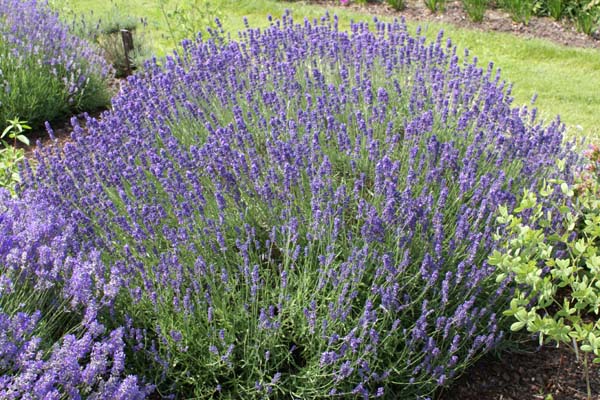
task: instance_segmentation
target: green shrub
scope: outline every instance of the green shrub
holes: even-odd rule
[[[24,153],[23,149],[18,149],[11,146],[0,149],[0,187],[8,189],[13,197],[15,194],[15,186],[20,182],[19,167],[20,162],[22,162],[24,158]]]
[[[575,23],[575,25],[579,31],[590,35],[597,29],[600,22],[600,0],[563,0],[560,10],[561,14],[560,15],[567,18]],[[550,2],[556,2],[559,0],[548,0],[548,14],[555,18],[555,15],[558,15],[558,7],[555,3],[551,8]]]
[[[16,185],[21,181],[19,173],[19,165],[24,159],[24,149],[16,148],[17,140],[29,146],[29,139],[22,133],[26,130],[31,129],[29,125],[27,125],[27,121],[21,121],[17,118],[6,121],[10,124],[0,133],[0,138],[4,147],[0,151],[0,187],[8,189],[13,197],[16,194],[15,189]],[[12,145],[6,142],[7,137],[13,141]]]
[[[498,221],[508,227],[508,236],[503,249],[492,254],[487,262],[498,267],[501,273],[498,277],[498,282],[509,276],[513,277],[514,296],[505,315],[513,316],[516,320],[510,328],[515,331],[525,328],[530,332],[539,335],[540,344],[547,342],[562,343],[572,347],[578,357],[582,350],[588,386],[588,398],[591,398],[587,360],[590,353],[595,357],[593,362],[600,362],[600,322],[598,318],[600,310],[600,201],[598,180],[588,178],[576,187],[559,180],[549,181],[540,192],[540,201],[534,192],[525,191],[521,204],[510,214],[501,206]],[[564,201],[560,203],[546,201],[557,190],[562,191]],[[595,160],[591,168],[594,172],[600,158],[600,152],[596,148],[593,153]]]
[[[27,123],[27,121],[22,121],[18,118],[16,118],[11,120],[7,120],[8,126],[4,129],[0,135],[0,139],[2,139],[2,143],[6,146],[9,144],[6,141],[6,137],[13,140],[13,145],[16,145],[18,141],[26,145],[30,145],[29,139],[22,133],[26,130],[32,129]]]

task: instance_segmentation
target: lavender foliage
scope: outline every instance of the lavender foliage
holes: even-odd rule
[[[495,206],[515,202],[515,194],[551,173],[556,158],[571,157],[562,144],[562,127],[558,119],[544,127],[527,110],[511,108],[510,90],[492,67],[479,68],[475,61],[461,63],[452,44],[440,35],[434,43],[409,35],[403,22],[352,25],[350,32],[338,31],[336,18],[295,24],[288,14],[265,30],[247,29],[234,41],[219,37],[183,43],[184,52],[167,58],[163,65],[149,62],[144,75],[130,77],[107,114],[87,121],[87,133],[75,123],[74,144],[40,153],[37,171],[24,171],[22,213],[38,213],[37,218],[20,218],[7,210],[1,226],[10,236],[27,235],[28,244],[16,239],[1,246],[2,265],[62,282],[61,292],[87,323],[105,326],[121,338],[130,352],[123,362],[134,372],[158,385],[159,393],[202,398],[402,398],[425,397],[447,383],[484,352],[493,348],[503,337],[500,312],[505,308],[505,286],[495,284],[494,269],[484,261],[493,247]],[[60,247],[46,245],[56,239]],[[112,333],[101,340],[114,341]]]

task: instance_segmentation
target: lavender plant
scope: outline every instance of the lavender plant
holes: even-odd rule
[[[70,112],[88,111],[106,105],[109,99],[105,81],[110,71],[106,63],[88,43],[69,34],[67,27],[61,23],[56,14],[52,12],[45,2],[33,0],[0,0],[0,120],[4,121],[15,116],[28,119],[32,125],[41,126],[44,121],[66,116]]]
[[[102,328],[92,332],[86,332],[80,339],[73,335],[66,335],[51,350],[47,360],[42,359],[44,352],[41,348],[42,339],[33,333],[40,319],[40,313],[28,314],[19,312],[12,316],[0,312],[0,338],[5,345],[0,360],[0,370],[3,374],[0,380],[0,395],[3,399],[50,398],[106,398],[124,400],[145,399],[148,393],[135,376],[120,377],[124,367],[124,352],[123,329],[114,330],[104,337]],[[15,376],[9,371],[19,371]]]
[[[346,398],[350,397],[425,398],[452,379],[481,354],[497,345],[502,336],[501,315],[508,298],[485,259],[494,247],[495,205],[515,202],[515,193],[553,171],[555,157],[570,158],[562,144],[562,127],[558,119],[545,126],[535,121],[535,111],[511,108],[510,90],[492,66],[478,68],[476,59],[461,64],[453,46],[440,35],[434,43],[409,35],[403,22],[352,25],[349,32],[338,31],[336,18],[297,24],[287,15],[264,30],[247,29],[233,42],[219,36],[182,44],[183,49],[163,61],[147,63],[144,73],[131,77],[101,120],[88,118],[85,134],[74,119],[74,142],[59,152],[40,153],[36,172],[25,168],[21,192],[39,215],[57,222],[56,245],[49,246],[29,219],[6,216],[2,224],[20,222],[21,230],[11,229],[13,237],[29,237],[0,247],[0,265],[37,271],[35,276],[66,282],[61,291],[83,315],[90,314],[110,332],[125,328],[128,371],[157,385],[158,395],[205,398]]]

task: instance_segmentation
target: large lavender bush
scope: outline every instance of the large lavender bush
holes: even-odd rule
[[[0,0],[0,127],[9,119],[17,116],[30,122],[35,125],[67,115],[71,112],[89,111],[108,104],[109,100],[106,83],[110,70],[106,62],[89,43],[70,34],[67,27],[49,7],[45,1],[29,0]]]
[[[350,32],[339,32],[336,19],[295,25],[288,14],[265,30],[247,29],[236,42],[219,37],[183,43],[183,53],[146,66],[145,74],[130,78],[101,120],[88,119],[86,133],[75,124],[74,141],[59,152],[40,153],[38,169],[24,171],[21,211],[7,210],[3,220],[2,264],[7,271],[20,271],[42,287],[55,286],[79,322],[79,337],[95,323],[121,335],[126,356],[118,377],[136,373],[140,382],[154,383],[160,396],[214,398],[426,398],[503,338],[501,312],[507,306],[504,285],[495,283],[494,269],[484,261],[493,247],[494,215],[497,204],[512,204],[521,188],[534,188],[539,178],[550,174],[556,157],[570,157],[561,144],[563,130],[558,120],[545,127],[535,121],[535,112],[512,108],[509,90],[491,66],[483,70],[474,61],[461,63],[449,40],[427,44],[424,38],[410,36],[403,23],[353,24]]]

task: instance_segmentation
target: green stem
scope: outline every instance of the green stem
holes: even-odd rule
[[[161,0],[160,5],[160,9],[168,29],[169,33],[174,44],[174,47],[177,48],[178,46],[176,36],[170,22],[170,17],[166,11],[165,6],[165,2]]]
[[[584,369],[586,381],[587,395],[587,400],[591,400],[591,391],[589,375],[588,358],[588,356],[587,351],[584,356]]]

